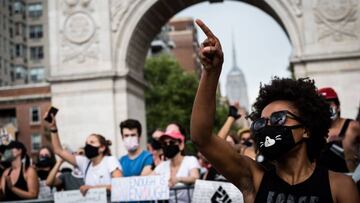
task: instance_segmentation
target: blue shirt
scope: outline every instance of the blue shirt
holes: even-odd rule
[[[119,161],[122,167],[122,173],[124,177],[134,176],[138,176],[142,174],[141,173],[144,167],[153,165],[152,164],[153,162],[152,154],[147,151],[143,150],[135,159],[129,159],[131,158],[127,155],[121,157]]]

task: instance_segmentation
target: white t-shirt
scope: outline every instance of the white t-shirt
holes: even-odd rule
[[[76,156],[76,163],[79,169],[84,175],[84,179],[85,185],[95,186],[98,185],[110,185],[112,176],[111,177],[112,172],[116,169],[122,170],[118,160],[115,157],[111,156],[104,156],[100,163],[94,167],[91,163],[89,167],[88,166],[90,162],[91,161],[87,158],[83,156]],[[87,166],[88,168],[87,173],[86,170]]]
[[[179,168],[177,172],[176,177],[186,177],[190,176],[190,171],[193,169],[200,169],[200,166],[198,160],[193,156],[184,156],[184,157]],[[161,162],[155,169],[154,172],[159,175],[165,175],[166,179],[170,179],[170,160],[169,160]],[[188,193],[187,190],[177,190],[177,197],[178,203],[185,203],[189,202],[189,197],[191,200],[192,192],[191,190],[190,193]],[[174,202],[175,198],[175,193],[174,191],[170,191],[170,202]],[[184,184],[182,183],[177,183],[174,187],[180,186],[184,186]],[[190,198],[189,195],[187,195],[190,194]]]

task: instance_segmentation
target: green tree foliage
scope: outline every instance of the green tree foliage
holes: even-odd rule
[[[198,84],[198,80],[194,74],[190,74],[183,71],[175,58],[168,55],[160,55],[160,56],[148,58],[145,65],[145,71],[144,76],[150,87],[145,91],[146,107],[146,115],[148,131],[149,133],[158,128],[165,128],[169,122],[175,121],[183,125],[185,129],[189,129],[192,106]]]
[[[181,124],[188,132],[190,128],[190,120],[193,103],[198,85],[198,79],[195,74],[188,73],[182,70],[179,64],[174,57],[167,55],[160,55],[160,56],[148,58],[145,64],[144,76],[149,86],[145,92],[146,106],[146,112],[147,128],[148,132],[151,132],[158,128],[165,128],[169,122],[175,121]],[[214,130],[217,131],[225,121],[227,113],[227,109],[219,105],[219,99],[217,99],[217,107]],[[187,135],[187,139],[189,140],[189,135]]]

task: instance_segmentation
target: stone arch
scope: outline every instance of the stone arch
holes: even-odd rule
[[[147,52],[151,42],[160,30],[163,25],[173,16],[180,11],[198,3],[205,2],[204,0],[172,0],[171,3],[166,0],[153,0],[138,6],[130,12],[134,15],[129,15],[127,19],[127,25],[123,27],[122,31],[115,36],[116,44],[117,45],[114,51],[114,58],[117,59],[115,63],[118,68],[126,67],[129,72],[141,78],[142,76],[142,70]],[[301,10],[293,1],[285,1],[269,0],[265,1],[261,0],[238,0],[239,2],[243,2],[255,6],[269,15],[279,24],[287,35],[292,45],[293,49],[291,58],[295,58],[302,53],[302,47],[301,38],[296,18],[302,15]]]

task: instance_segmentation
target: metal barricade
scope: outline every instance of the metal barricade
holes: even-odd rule
[[[194,186],[192,185],[190,186],[178,186],[170,189],[170,193],[173,192],[174,194],[174,199],[166,200],[148,201],[145,202],[148,203],[178,203],[178,197],[179,191],[183,191],[186,190],[187,196],[187,200],[189,200],[185,202],[190,203],[191,203],[192,195],[192,191],[194,188]],[[7,201],[3,202],[2,200],[2,203],[39,203],[54,203],[54,199],[52,198],[48,198],[50,199],[34,199],[30,200],[14,201]],[[108,196],[108,201],[106,202],[110,203],[111,202],[111,198],[112,197]]]

